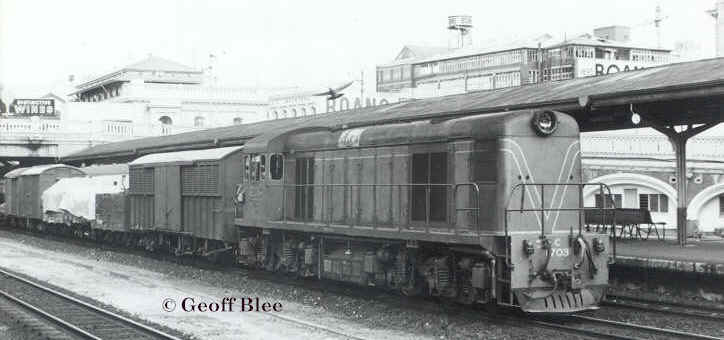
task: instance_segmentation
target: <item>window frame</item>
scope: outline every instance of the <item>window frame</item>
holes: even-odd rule
[[[269,176],[268,176],[270,180],[274,180],[276,181],[284,179],[284,158],[283,154],[279,153],[273,153],[275,154],[270,154],[268,158],[269,165],[268,173],[269,171]],[[275,162],[274,159],[280,159]],[[276,167],[273,166],[278,164],[278,166]]]
[[[448,186],[412,186],[409,191],[410,196],[409,211],[409,220],[411,224],[446,225],[450,223],[451,214],[454,214],[450,210],[450,194],[448,194]],[[429,149],[410,150],[409,184],[445,184],[449,185],[451,182],[451,171],[455,170],[450,168],[450,152],[444,148],[429,148]],[[425,207],[423,219],[417,219],[413,216],[417,215],[414,204],[415,198],[415,192],[421,191],[425,193],[424,200]],[[416,157],[425,157],[427,165],[425,170],[426,178],[424,181],[415,179],[415,167],[414,165]],[[442,169],[440,174],[433,174],[433,157],[443,157],[442,166],[438,169]],[[439,191],[443,194],[433,199],[433,191]],[[441,199],[445,203],[441,205],[433,204],[436,199]],[[432,207],[437,207],[442,209],[442,211],[433,212]],[[442,213],[440,218],[432,218],[439,213]],[[438,180],[433,181],[434,177],[440,177],[442,181]],[[431,207],[430,212],[426,208]],[[426,194],[429,190],[430,195]]]

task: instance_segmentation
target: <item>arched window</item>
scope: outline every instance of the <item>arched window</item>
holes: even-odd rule
[[[242,124],[242,120],[243,121],[241,117],[235,117],[233,120],[233,124],[235,125],[239,125]]]
[[[198,116],[194,118],[194,126],[197,127],[203,127],[205,122],[205,118],[200,116]]]
[[[163,116],[159,118],[159,122],[164,125],[172,125],[173,122],[171,118],[167,116]]]

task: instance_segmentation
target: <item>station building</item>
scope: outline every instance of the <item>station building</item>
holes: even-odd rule
[[[143,60],[90,79],[76,83],[65,83],[52,92],[40,97],[22,97],[6,102],[7,110],[0,110],[0,174],[9,167],[2,165],[4,161],[31,164],[46,162],[94,145],[144,137],[158,136],[259,121],[265,119],[268,94],[263,90],[255,88],[223,88],[208,85],[204,73],[200,70],[155,56],[150,56]]]
[[[142,123],[159,122],[166,125],[174,125],[182,127],[206,128],[253,122],[265,119],[266,94],[258,88],[224,88],[205,85],[203,71],[155,56],[150,56],[143,60],[83,82],[77,85],[74,92],[70,94],[72,102],[87,103],[114,103],[141,104],[144,108]],[[115,116],[116,119],[129,119]]]

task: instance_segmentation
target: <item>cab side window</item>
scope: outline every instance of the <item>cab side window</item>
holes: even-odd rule
[[[270,175],[272,180],[280,180],[283,175],[283,158],[281,154],[274,154],[269,157],[269,167]]]
[[[263,181],[266,177],[266,155],[260,154],[252,154],[250,155],[244,156],[243,164],[244,166],[244,172],[243,176],[244,182],[248,183],[255,182]]]

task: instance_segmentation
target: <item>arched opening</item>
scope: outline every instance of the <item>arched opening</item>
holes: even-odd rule
[[[301,112],[303,116],[306,116],[307,115],[307,111],[306,108],[301,108]]]
[[[292,111],[292,115],[293,117],[297,117],[297,110],[293,108],[291,111]]]
[[[197,127],[203,127],[205,123],[205,118],[200,116],[198,116],[194,118],[194,126]]]
[[[717,183],[706,188],[696,194],[688,204],[687,213],[687,219],[692,220],[696,220],[699,230],[705,232],[710,232],[720,228],[724,228],[724,183]]]
[[[166,125],[172,125],[173,123],[172,119],[168,116],[163,116],[158,119],[158,120],[161,124]]]
[[[615,202],[617,207],[640,209],[648,209],[651,213],[652,219],[656,222],[665,222],[668,227],[676,225],[676,215],[677,193],[671,185],[657,178],[648,175],[629,173],[616,173],[602,176],[593,179],[588,183],[605,183],[611,190],[611,197],[606,191],[601,196],[598,186],[592,185],[584,187],[584,206],[591,207],[602,205],[606,202]]]
[[[239,125],[242,124],[242,120],[243,121],[241,117],[235,117],[233,120],[233,124],[235,125]]]

